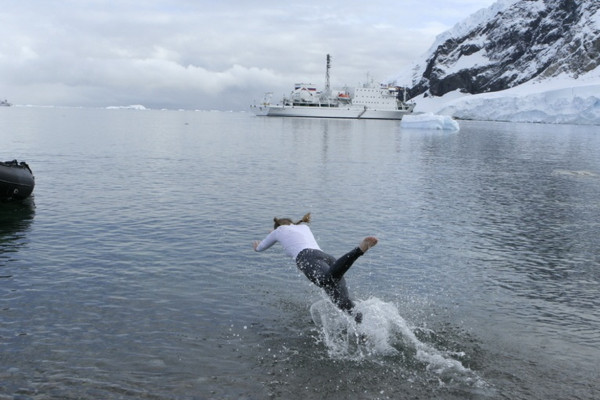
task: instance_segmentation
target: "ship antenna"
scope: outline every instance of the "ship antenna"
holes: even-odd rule
[[[327,55],[326,60],[326,82],[325,91],[328,95],[330,92],[330,73],[331,61],[331,57],[328,53]]]

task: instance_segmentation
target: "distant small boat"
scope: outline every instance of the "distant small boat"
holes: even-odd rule
[[[13,104],[9,103],[5,98],[5,100],[1,100],[0,102],[0,106],[4,106],[8,107],[12,105]]]
[[[33,191],[35,184],[35,179],[31,170],[27,163],[15,161],[0,162],[0,199],[24,199],[30,196]]]

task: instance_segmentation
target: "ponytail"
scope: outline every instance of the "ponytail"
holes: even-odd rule
[[[310,212],[306,214],[305,214],[302,219],[293,224],[298,225],[302,223],[310,223],[311,217]]]
[[[273,220],[274,222],[274,229],[277,229],[279,226],[284,225],[298,225],[302,223],[310,223],[311,218],[310,213],[305,214],[302,219],[294,223],[291,219],[287,218],[282,218],[280,219],[276,217],[275,216]]]

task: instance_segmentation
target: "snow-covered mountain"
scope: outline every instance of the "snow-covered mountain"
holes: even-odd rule
[[[433,45],[420,61],[390,80],[397,84],[407,86],[411,97],[416,97],[417,104],[430,104],[428,111],[443,111],[461,118],[544,122],[600,124],[600,0],[500,0],[487,9],[481,10],[438,37]],[[577,94],[572,89],[570,94],[563,90],[579,87]],[[493,115],[493,110],[503,111],[502,115]],[[550,100],[544,93],[551,91]],[[526,110],[518,109],[519,105],[526,106]],[[431,104],[436,104],[438,110],[433,110]],[[442,96],[445,101],[434,100]],[[585,114],[581,122],[581,111]],[[498,110],[500,105],[506,108]]]

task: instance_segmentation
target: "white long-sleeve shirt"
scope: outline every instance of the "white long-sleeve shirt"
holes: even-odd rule
[[[286,254],[295,260],[298,254],[303,250],[307,248],[321,250],[316,241],[310,229],[307,225],[302,224],[300,225],[282,225],[273,231],[263,240],[259,244],[256,249],[256,251],[262,251],[267,249],[277,242],[281,244]]]

